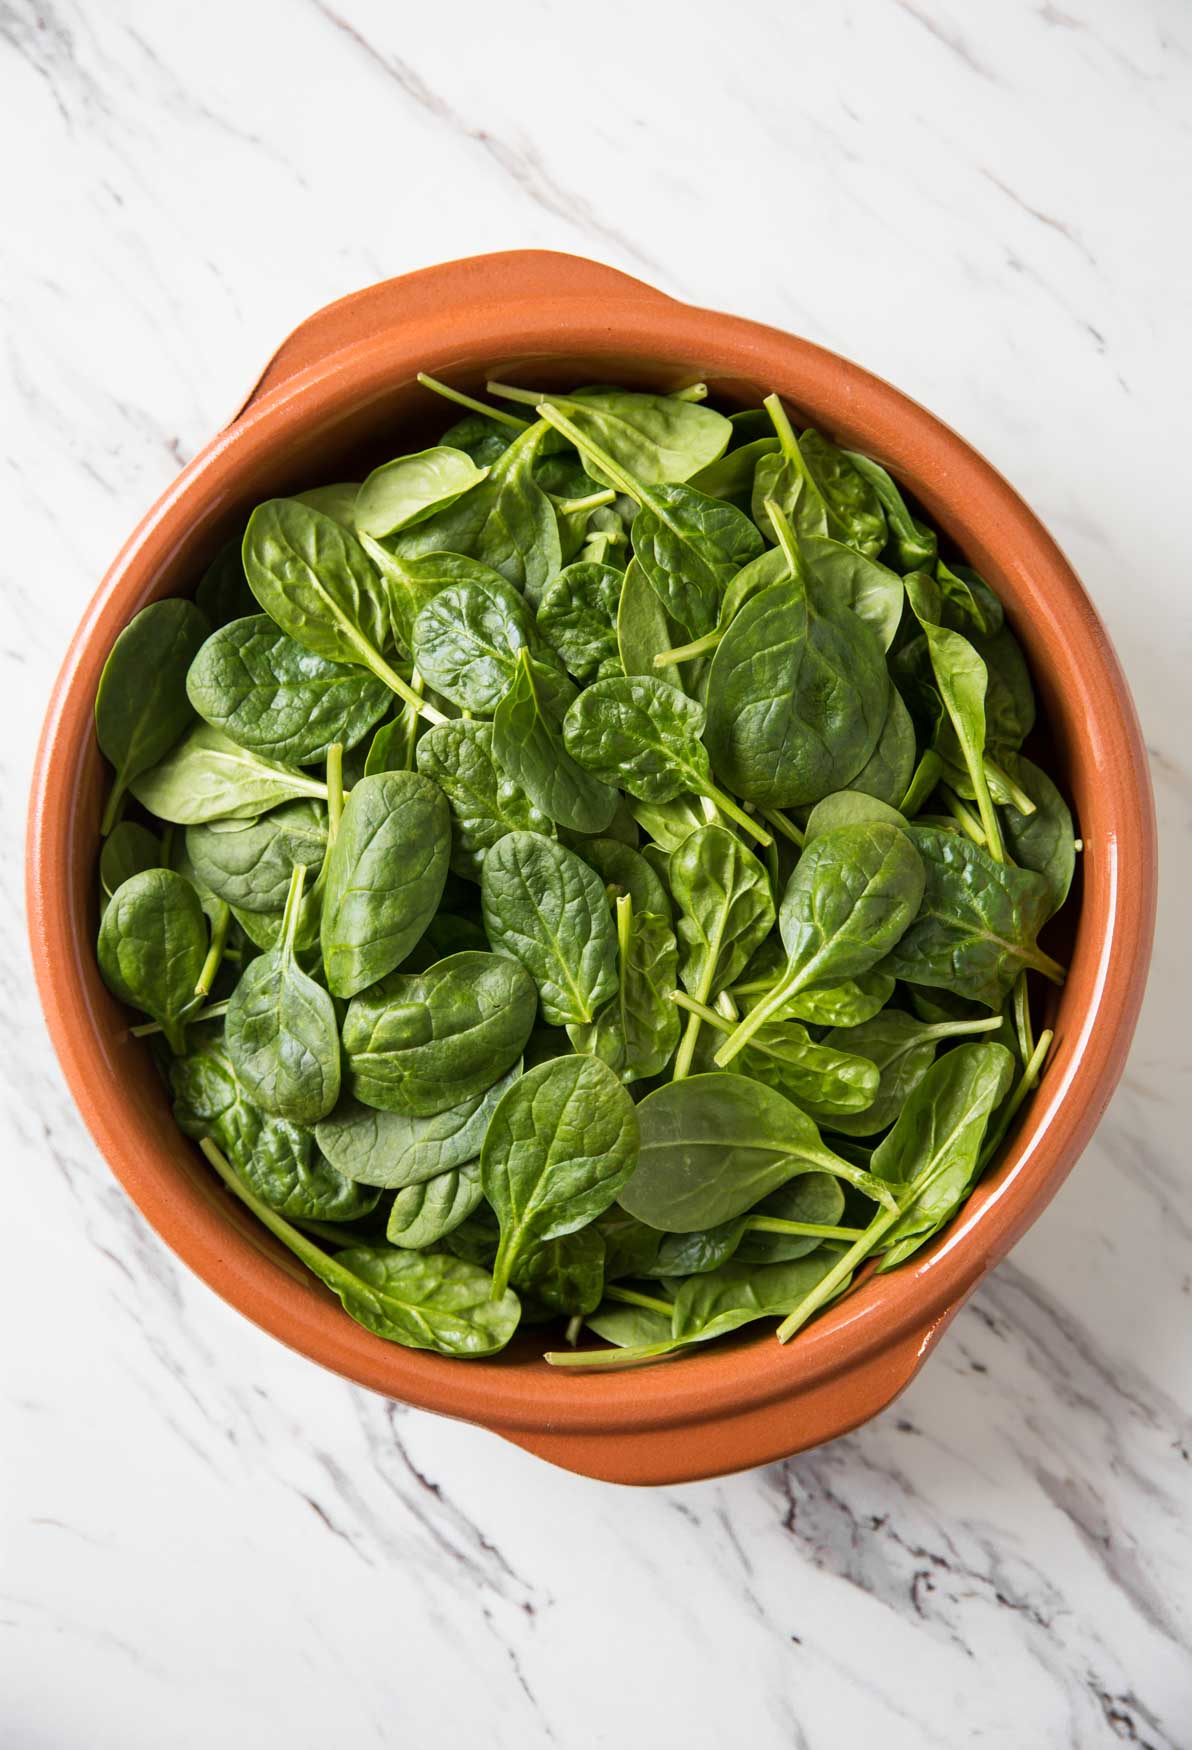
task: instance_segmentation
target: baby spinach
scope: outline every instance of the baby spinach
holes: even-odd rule
[[[252,961],[243,973],[229,1003],[225,1026],[227,1051],[238,1078],[252,1101],[267,1113],[310,1128],[328,1113],[338,1100],[340,1085],[340,1043],[338,1023],[331,996],[299,967],[294,950],[306,870],[301,863],[295,867],[286,904],[280,944]]]
[[[328,862],[320,932],[323,963],[330,992],[340,998],[353,997],[401,964],[429,925],[438,908],[446,879],[450,846],[450,815],[444,794],[432,780],[417,772],[392,772],[362,779],[351,791]]]
[[[117,639],[96,698],[97,738],[115,767],[100,858],[100,969],[116,995],[142,1009],[184,1133],[197,1139],[220,1178],[379,1337],[453,1356],[495,1355],[516,1329],[569,1320],[550,1365],[598,1372],[676,1357],[761,1317],[781,1318],[782,1340],[847,1289],[862,1264],[896,1268],[960,1207],[1040,1077],[1053,1035],[1034,1036],[1027,973],[1063,979],[1036,934],[1068,897],[1079,847],[1070,811],[1051,778],[1019,753],[1036,715],[1028,667],[994,590],[960,558],[941,559],[938,539],[880,464],[793,426],[777,395],[724,417],[699,382],[665,395],[595,384],[561,395],[490,385],[535,412],[530,421],[422,374],[420,382],[467,412],[429,448],[259,506],[198,582],[196,603],[155,603]],[[575,1349],[583,1323],[614,1348]],[[120,819],[130,794],[148,812]]]
[[[563,739],[568,754],[580,766],[609,786],[619,784],[642,802],[665,803],[690,790],[705,796],[761,844],[770,843],[770,835],[713,782],[706,751],[701,740],[706,717],[701,705],[660,680],[642,676],[625,676],[598,682],[580,692],[569,708],[563,724]]]
[[[98,938],[98,961],[106,985],[123,1002],[142,1011],[160,1024],[171,1050],[180,1054],[185,1048],[185,1018],[195,1004],[196,988],[207,956],[208,930],[199,898],[191,884],[173,871],[157,868],[137,873],[117,887],[103,915]]]
[[[575,1232],[610,1207],[632,1172],[637,1158],[638,1122],[632,1100],[610,1070],[593,1056],[554,1059],[527,1072],[508,1090],[493,1115],[480,1157],[484,1191],[500,1222],[501,1238],[493,1273],[493,1293],[502,1292],[520,1258],[545,1242]]]
[[[415,1117],[435,1115],[486,1090],[517,1061],[529,1036],[537,1008],[537,987],[519,962],[495,954],[467,951],[450,956],[420,973],[395,973],[351,999],[342,1030],[350,1090],[365,1104]]]
[[[348,665],[326,660],[279,631],[267,615],[253,615],[221,627],[200,647],[186,678],[187,694],[196,713],[234,741],[269,760],[303,766],[323,760],[334,742],[352,748],[388,710],[392,695],[382,682]]]
[[[618,807],[616,789],[579,765],[566,748],[557,717],[526,652],[521,651],[514,681],[497,707],[492,724],[492,749],[495,762],[547,818],[575,832],[600,833],[608,827]]]
[[[485,930],[493,948],[518,960],[533,978],[538,991],[542,1017],[551,1026],[590,1023],[617,989],[616,937],[604,888],[599,876],[576,853],[537,833],[513,832],[496,842],[484,860],[481,889]]]
[[[452,1168],[430,1179],[407,1186],[398,1192],[392,1204],[385,1235],[393,1245],[418,1251],[437,1243],[470,1216],[484,1198],[478,1158],[458,1167]]]
[[[926,879],[922,903],[911,925],[891,948],[887,964],[891,973],[914,984],[944,989],[999,1010],[1019,974],[1030,967],[1056,983],[1063,983],[1064,969],[1038,947],[1035,938],[1049,914],[1051,890],[1044,876],[995,861],[986,851],[959,834],[931,826],[911,826],[907,834],[919,855]]]
[[[827,1170],[876,1200],[891,1204],[890,1194],[868,1173],[835,1154],[823,1142],[813,1121],[782,1095],[743,1076],[716,1072],[675,1081],[648,1095],[636,1109],[641,1134],[637,1168],[617,1199],[623,1209],[646,1224],[674,1234],[702,1230],[734,1218],[799,1173]]]
[[[756,1005],[716,1054],[717,1063],[725,1067],[767,1020],[780,1013],[791,997],[815,986],[828,986],[865,973],[887,957],[919,913],[925,882],[924,865],[908,833],[885,822],[840,827],[823,835],[805,850],[785,891],[779,913],[779,924],[788,962],[773,991]]]
[[[676,941],[667,916],[637,909],[630,893],[616,899],[617,992],[589,1024],[569,1024],[567,1032],[576,1052],[589,1052],[602,1060],[626,1084],[663,1073],[673,1055],[680,1031],[679,1017],[669,997],[677,971]]]
[[[449,507],[488,476],[489,467],[479,465],[465,452],[443,445],[391,461],[373,470],[356,492],[353,504],[353,519],[356,528],[379,540]]]
[[[123,796],[132,782],[161,761],[189,725],[194,714],[186,693],[186,675],[210,628],[203,614],[189,601],[168,598],[142,609],[116,639],[102,671],[95,701],[96,736],[101,750],[115,770],[100,830],[105,836],[115,825]]]
[[[296,768],[270,761],[231,740],[220,730],[201,722],[159,763],[133,780],[130,787],[137,800],[160,819],[183,826],[218,820],[249,820],[297,796],[327,797],[327,785]]]
[[[478,881],[485,855],[508,832],[521,830],[547,834],[551,825],[548,815],[536,806],[524,789],[496,764],[493,752],[493,727],[486,723],[454,720],[430,730],[418,743],[416,754],[418,771],[438,785],[449,801],[452,818],[451,868],[459,875]]]
[[[747,517],[731,505],[682,484],[649,485],[631,473],[579,429],[549,401],[538,408],[543,418],[575,443],[587,461],[639,506],[632,527],[633,553],[646,578],[673,619],[697,637],[711,631],[717,622],[719,597],[735,572],[762,550],[762,538]]]
[[[348,1095],[342,1097],[333,1112],[315,1127],[319,1148],[336,1168],[356,1182],[389,1190],[423,1183],[477,1158],[495,1106],[520,1072],[518,1064],[482,1092],[470,1096],[438,1113],[422,1116],[371,1107]]]
[[[495,1297],[490,1277],[481,1269],[453,1256],[358,1244],[330,1256],[248,1190],[209,1139],[203,1143],[204,1153],[221,1178],[269,1230],[338,1296],[349,1315],[376,1335],[402,1345],[466,1358],[494,1354],[508,1343],[520,1317],[520,1304],[511,1290]]]

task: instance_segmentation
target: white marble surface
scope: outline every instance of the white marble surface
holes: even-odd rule
[[[6,0],[0,7],[0,297],[3,301],[4,627],[0,637],[4,1247],[0,1419],[0,1742],[6,1750],[456,1744],[842,1748],[1192,1746],[1192,1219],[1188,1195],[1189,765],[1189,177],[1192,23],[1178,0],[741,0],[741,4],[388,6],[381,0]],[[1070,552],[1117,639],[1146,719],[1166,846],[1160,950],[1127,1079],[1081,1169],[1011,1260],[955,1322],[923,1376],[884,1418],[817,1454],[725,1482],[654,1492],[619,1491],[554,1472],[489,1436],[352,1391],[247,1326],[173,1261],[111,1180],[66,1097],[32,998],[20,903],[22,817],[35,730],[63,647],[105,564],[139,513],[213,430],[286,328],[323,302],[369,281],[456,255],[523,244],[591,253],[680,295],[803,331],[888,376],[960,428],[1027,494]]]

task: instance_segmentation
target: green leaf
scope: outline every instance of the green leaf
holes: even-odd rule
[[[100,854],[99,875],[102,894],[109,900],[121,885],[135,875],[162,866],[162,846],[158,837],[147,828],[135,822],[122,819],[104,841]]]
[[[399,1191],[391,1208],[386,1234],[391,1243],[403,1248],[420,1250],[435,1244],[455,1229],[472,1214],[484,1197],[478,1158],[422,1182],[410,1185]]]
[[[798,1260],[760,1265],[733,1261],[705,1274],[694,1275],[680,1285],[675,1296],[672,1335],[677,1342],[705,1341],[728,1333],[758,1319],[784,1316],[792,1305],[824,1278],[836,1261],[835,1254],[820,1250]]]
[[[616,789],[583,770],[566,749],[561,731],[526,652],[521,652],[514,682],[496,709],[492,729],[492,754],[497,765],[546,817],[573,831],[599,833],[607,829],[617,809]]]
[[[501,839],[486,855],[482,872],[482,898],[485,928],[492,947],[520,962],[533,978],[538,990],[543,1020],[552,1025],[590,1022],[617,989],[616,937],[604,888],[599,877],[577,854],[537,833],[515,832]]]
[[[340,1086],[340,1039],[334,1006],[328,993],[299,967],[293,949],[300,911],[305,867],[296,866],[284,917],[281,943],[248,964],[230,1000],[225,1025],[227,1051],[238,1077],[251,1100],[269,1114],[309,1127],[325,1116],[337,1102]]]
[[[897,1010],[887,1010],[856,1027],[834,1029],[823,1044],[867,1058],[877,1067],[881,1080],[874,1099],[863,1110],[839,1116],[832,1121],[834,1130],[853,1136],[872,1136],[894,1122],[934,1061],[938,1048],[958,1037],[994,1029],[1000,1022],[996,1019],[927,1024]]]
[[[642,1135],[637,1169],[618,1197],[621,1207],[648,1225],[672,1234],[712,1228],[737,1216],[799,1173],[829,1171],[875,1195],[870,1177],[826,1148],[813,1121],[779,1093],[738,1075],[715,1073],[689,1077],[662,1087],[646,1097],[636,1109]]]
[[[202,971],[208,948],[208,931],[199,898],[191,884],[173,871],[157,868],[135,874],[117,888],[102,918],[98,942],[98,961],[106,985],[123,1002],[142,1011],[161,1025],[173,1052],[184,1049],[183,1019],[195,1000],[195,987]]]
[[[187,826],[215,820],[251,819],[293,798],[306,795],[326,800],[327,786],[294,767],[264,759],[206,723],[198,723],[161,762],[135,779],[130,787],[137,800],[160,819]]]
[[[617,638],[617,617],[623,589],[623,574],[610,565],[578,562],[565,568],[545,592],[537,615],[539,628],[572,675],[582,684],[623,673]]]
[[[477,1158],[491,1117],[501,1097],[521,1072],[518,1064],[490,1086],[443,1111],[427,1116],[412,1116],[403,1112],[378,1110],[344,1095],[333,1112],[316,1126],[317,1143],[334,1166],[354,1181],[386,1189],[401,1188],[426,1182]]]
[[[531,1031],[537,1008],[537,992],[531,977],[517,961],[474,951],[454,954],[419,974],[395,973],[352,999],[342,1030],[350,1090],[365,1104],[418,1117],[438,1114],[487,1089],[518,1060]]]
[[[404,455],[373,470],[359,488],[354,505],[355,528],[379,539],[411,526],[455,503],[461,496],[488,477],[489,467],[477,465],[470,455],[458,449],[443,445],[420,452]]]
[[[581,840],[575,848],[584,861],[598,873],[611,902],[627,894],[632,899],[635,912],[651,912],[669,921],[672,908],[669,896],[661,878],[641,854],[632,846],[612,838],[597,838]]]
[[[489,716],[497,707],[515,677],[520,651],[533,658],[537,683],[562,710],[573,694],[570,683],[565,681],[555,653],[538,636],[525,599],[496,573],[487,581],[445,585],[419,612],[413,626],[413,653],[419,670],[434,689],[463,709]]]
[[[667,916],[637,910],[629,894],[616,900],[618,952],[616,993],[588,1025],[571,1024],[567,1031],[575,1049],[601,1058],[625,1084],[663,1073],[679,1041],[680,1018],[669,998],[676,977],[677,959],[676,941]]]
[[[501,1240],[493,1277],[496,1290],[502,1288],[523,1256],[547,1241],[577,1231],[610,1206],[633,1170],[637,1154],[638,1124],[632,1101],[610,1070],[592,1056],[555,1059],[526,1073],[505,1095],[493,1116],[481,1155],[485,1195],[501,1222]]]
[[[322,955],[330,992],[341,998],[352,997],[399,966],[430,924],[440,903],[447,874],[450,845],[450,815],[444,795],[432,781],[418,772],[398,772],[363,778],[351,791],[329,859],[321,926]]]
[[[190,601],[170,599],[150,604],[135,617],[116,639],[102,671],[95,701],[96,736],[102,752],[115,769],[114,783],[109,795],[102,830],[106,833],[115,823],[119,800],[132,782],[158,764],[180,738],[194,715],[185,691],[188,668],[210,630],[204,615]]]
[[[585,388],[568,397],[551,393],[549,403],[567,415],[587,441],[608,451],[617,461],[646,485],[684,481],[719,457],[728,443],[732,432],[728,419],[706,406],[670,396],[611,388]],[[507,394],[508,385],[490,384],[490,393],[534,405],[542,399],[541,391],[533,390]]]
[[[493,754],[493,730],[490,724],[456,720],[435,727],[419,740],[416,756],[419,771],[436,783],[448,799],[453,818],[451,866],[455,873],[479,881],[485,855],[507,832],[522,830],[547,833],[552,825],[548,816],[532,802],[525,790],[497,766]]]
[[[592,1225],[577,1231],[547,1240],[520,1254],[514,1273],[514,1287],[555,1312],[571,1317],[592,1313],[600,1303],[604,1292],[605,1244],[600,1232]]]
[[[196,878],[220,899],[236,909],[257,913],[282,914],[294,866],[300,863],[312,871],[321,868],[327,847],[327,809],[311,800],[293,801],[251,820],[188,826],[185,837],[186,849]]]
[[[1049,914],[1057,912],[1067,898],[1075,870],[1075,830],[1070,810],[1050,777],[1024,756],[1006,752],[1000,755],[1005,769],[1036,806],[1032,814],[1024,814],[1011,804],[1003,807],[1002,820],[1007,847],[1016,863],[1043,876],[1049,887]]]
[[[385,684],[357,668],[320,657],[280,631],[266,615],[255,615],[227,624],[208,638],[196,655],[186,679],[187,694],[197,714],[239,744],[269,760],[301,766],[324,760],[329,746],[338,742],[347,749],[360,741],[389,708],[392,696]]]

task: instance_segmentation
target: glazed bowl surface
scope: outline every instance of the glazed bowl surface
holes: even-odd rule
[[[882,1409],[911,1379],[950,1317],[1044,1208],[1078,1158],[1119,1078],[1143,993],[1153,924],[1156,872],[1153,808],[1145,753],[1129,692],[1102,625],[1063,555],[1013,489],[959,437],[900,392],[831,352],[768,327],[679,303],[610,269],[570,256],[524,252],[467,259],[370,288],[320,312],[282,344],[239,414],[188,466],[135,530],[100,586],[68,651],[48,709],[30,797],[28,904],[35,970],[52,1040],[84,1119],[116,1175],[160,1237],[223,1298],[292,1348],[352,1380],[410,1404],[482,1424],[550,1460],[589,1475],[638,1484],[692,1479],[765,1463],[843,1433]],[[468,1363],[390,1345],[362,1329],[224,1190],[177,1127],[145,1043],[130,1038],[128,1018],[101,983],[94,956],[99,823],[106,779],[90,719],[100,669],[119,630],[152,599],[191,592],[205,564],[260,500],[361,471],[440,432],[449,413],[415,382],[420,369],[476,393],[490,376],[557,389],[585,379],[664,388],[703,378],[721,405],[754,405],[776,389],[803,422],[879,459],[999,595],[1030,663],[1049,740],[1048,759],[1071,800],[1085,846],[1067,934],[1047,944],[1070,961],[1065,988],[1047,999],[1056,1041],[1040,1085],[996,1166],[936,1242],[895,1273],[871,1279],[782,1348],[768,1327],[660,1367],[583,1378],[547,1368],[540,1333],[526,1332],[502,1358]]]

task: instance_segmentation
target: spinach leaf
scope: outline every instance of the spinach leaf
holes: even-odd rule
[[[712,802],[687,795],[662,803],[633,802],[631,811],[634,820],[640,824],[656,847],[665,853],[673,853],[691,833],[704,825],[717,823],[720,818]]]
[[[913,922],[889,954],[888,971],[910,983],[944,989],[999,1010],[1019,974],[1030,967],[1057,983],[1063,983],[1063,969],[1039,948],[1034,938],[1049,914],[1051,890],[1044,876],[998,862],[965,837],[939,828],[915,825],[907,829],[927,876],[922,903]]]
[[[451,867],[456,874],[478,881],[485,855],[508,831],[550,832],[551,821],[514,780],[498,768],[493,755],[493,730],[490,724],[455,720],[430,730],[418,743],[416,757],[419,771],[438,785],[448,799],[453,819]]]
[[[105,839],[100,853],[99,872],[101,892],[109,900],[121,885],[133,876],[162,865],[162,842],[147,828],[135,822],[121,819]]]
[[[351,790],[329,858],[321,924],[321,950],[329,989],[335,997],[351,998],[401,964],[432,920],[440,903],[447,874],[450,845],[450,816],[446,800],[438,786],[419,772],[395,772],[365,778]]]
[[[992,637],[1000,631],[1004,622],[1004,614],[1000,601],[975,571],[959,563],[951,568],[941,559],[936,559],[933,574],[941,605],[940,622],[958,632]],[[917,568],[932,571],[931,566]]]
[[[537,682],[563,709],[574,691],[564,678],[555,653],[539,639],[525,599],[496,573],[483,584],[474,581],[444,586],[419,612],[413,626],[413,653],[419,670],[434,689],[463,709],[487,716],[493,712],[513,681],[521,651],[533,658]]]
[[[1066,900],[1074,874],[1076,852],[1074,824],[1070,810],[1050,777],[1024,756],[1007,752],[1002,756],[1007,772],[1035,805],[1033,813],[1023,813],[1012,804],[1005,806],[1002,816],[1005,840],[1015,862],[1042,875],[1049,887],[1049,915],[1057,912]]]
[[[327,785],[292,767],[266,759],[231,740],[222,731],[199,722],[161,762],[133,780],[130,787],[137,800],[160,819],[184,826],[217,820],[251,819],[299,795],[326,799]]]
[[[617,992],[590,1024],[571,1024],[567,1032],[576,1051],[588,1052],[604,1061],[625,1084],[663,1073],[679,1041],[680,1019],[669,997],[676,976],[677,956],[675,936],[666,915],[637,910],[630,894],[616,899],[617,944]]]
[[[415,559],[437,550],[466,555],[492,567],[536,605],[562,566],[559,531],[551,501],[534,479],[534,468],[547,426],[540,421],[517,434],[507,448],[490,465],[487,477],[451,506],[391,538],[394,551],[403,559]]]
[[[914,724],[906,705],[896,687],[890,684],[886,716],[873,754],[861,769],[849,782],[849,788],[875,797],[906,813],[903,804],[915,773],[917,748]]]
[[[242,561],[242,537],[227,542],[218,552],[207,568],[195,591],[195,605],[206,619],[210,629],[257,612],[257,604],[249,588]]]
[[[776,503],[799,536],[843,537],[843,531],[833,517],[801,450],[799,440],[779,397],[771,393],[763,402],[777,438],[778,450],[759,459],[755,470],[751,507],[754,521],[767,535],[773,524],[767,509],[768,502]]]
[[[683,684],[679,670],[674,667],[657,668],[657,656],[668,652],[672,642],[666,611],[637,560],[632,558],[624,573],[616,623],[618,654],[621,668],[625,674],[655,677],[659,675],[681,690]]]
[[[355,530],[355,512],[360,486],[354,482],[340,482],[307,490],[295,495],[296,501],[328,517],[350,532]]]
[[[547,818],[572,831],[601,833],[610,825],[617,808],[616,788],[600,781],[576,763],[566,747],[556,719],[526,652],[520,652],[514,681],[496,709],[492,729],[492,754],[497,765]]]
[[[632,527],[633,553],[646,578],[673,619],[697,637],[710,632],[717,622],[720,597],[734,573],[762,550],[762,539],[749,519],[731,505],[682,484],[648,485],[588,438],[553,403],[543,403],[538,412],[578,446],[589,469],[594,468],[639,505]]]
[[[869,559],[876,559],[886,545],[887,525],[881,502],[869,479],[855,467],[848,453],[839,449],[817,431],[808,428],[800,437],[799,446],[807,470],[817,486],[829,513],[829,534],[834,528],[840,531],[839,539]]]
[[[299,863],[312,870],[321,867],[327,848],[327,812],[318,802],[303,800],[285,804],[250,821],[203,823],[186,828],[185,845],[195,877],[216,896],[240,911],[282,914],[294,866]]]
[[[622,1208],[642,1222],[668,1233],[685,1233],[714,1227],[742,1213],[798,1174],[816,1171],[833,1173],[877,1200],[890,1203],[889,1195],[870,1175],[837,1155],[824,1144],[814,1122],[778,1092],[736,1074],[715,1073],[692,1076],[666,1085],[647,1096],[636,1109],[641,1134],[637,1169],[617,1198]]]
[[[904,602],[903,584],[898,574],[849,545],[820,536],[803,535],[798,543],[808,572],[824,591],[849,608],[874,632],[883,650],[889,649],[899,628]]]
[[[595,1057],[577,1056],[553,1060],[527,1072],[504,1096],[492,1118],[481,1155],[484,1192],[500,1221],[501,1239],[493,1274],[494,1294],[502,1291],[522,1256],[545,1242],[577,1231],[610,1206],[632,1172],[637,1157],[638,1123],[632,1100],[609,1069]]]
[[[871,1156],[873,1174],[897,1188],[901,1218],[881,1237],[885,1255],[880,1269],[889,1269],[906,1257],[944,1221],[951,1216],[967,1196],[978,1169],[981,1145],[989,1119],[1008,1091],[1013,1075],[1013,1057],[1004,1047],[996,1044],[963,1045],[948,1053],[929,1069],[906,1103],[892,1130]]]
[[[611,837],[581,840],[575,848],[586,863],[597,872],[605,886],[606,895],[613,901],[626,895],[632,898],[635,911],[652,913],[669,922],[672,908],[667,889],[659,875],[635,848]]]
[[[185,1047],[185,1018],[195,1006],[196,987],[208,952],[208,930],[198,895],[189,882],[173,871],[157,868],[133,875],[116,889],[102,917],[98,941],[98,960],[105,983],[118,999],[148,1015],[161,1026],[171,1050],[179,1054]]]
[[[682,949],[678,973],[687,992],[704,1006],[737,978],[774,925],[775,909],[768,876],[760,863],[728,830],[709,824],[694,830],[671,855],[668,869],[672,890],[680,912],[678,934]],[[699,1032],[700,1015],[690,1014],[673,1074],[679,1081],[689,1072]]]
[[[727,418],[707,407],[669,395],[650,394],[616,388],[579,389],[574,396],[549,395],[549,403],[569,418],[591,446],[603,448],[647,486],[686,481],[693,474],[715,461],[727,446],[732,430]],[[541,390],[512,390],[508,384],[488,383],[489,394],[535,406],[544,399]]]
[[[762,419],[767,431],[749,442],[728,450],[724,455],[689,477],[690,484],[706,495],[728,500],[744,511],[749,511],[755,470],[758,462],[765,456],[776,453],[780,446],[777,438],[770,433],[767,418],[763,412]]]
[[[413,454],[404,455],[373,470],[359,488],[354,501],[354,528],[379,539],[411,526],[454,504],[463,495],[487,477],[490,468],[477,465],[470,455],[453,447],[443,445]]]
[[[610,1282],[627,1277],[646,1277],[656,1273],[655,1267],[663,1237],[657,1230],[648,1227],[614,1204],[597,1217],[595,1224],[605,1244],[605,1281]]]
[[[868,482],[885,513],[887,533],[886,561],[902,574],[919,569],[928,569],[936,562],[937,542],[934,532],[909,511],[895,482],[882,466],[868,457],[853,451],[844,451],[856,472]]]
[[[735,1256],[742,1263],[769,1264],[799,1258],[814,1250],[828,1233],[836,1231],[845,1205],[839,1181],[829,1173],[808,1172],[776,1189],[747,1212],[708,1230],[661,1236],[652,1273],[669,1278],[715,1270]],[[826,1230],[813,1232],[773,1231],[798,1227]]]
[[[380,1192],[356,1184],[319,1155],[312,1131],[264,1112],[251,1102],[220,1039],[207,1038],[170,1064],[170,1081],[175,1119],[184,1133],[198,1140],[211,1136],[255,1194],[276,1211],[293,1219],[349,1223],[369,1213],[379,1201]]]
[[[340,1086],[340,1038],[334,1006],[328,993],[300,968],[294,951],[306,869],[301,863],[295,867],[287,900],[280,944],[252,961],[243,973],[228,1005],[225,1029],[228,1056],[249,1098],[265,1112],[309,1128],[330,1111],[338,1099]]]
[[[356,1182],[387,1189],[402,1188],[431,1180],[477,1157],[491,1117],[501,1097],[521,1072],[517,1064],[490,1087],[430,1116],[413,1116],[397,1111],[379,1111],[345,1094],[332,1113],[315,1127],[319,1147],[336,1168]]]
[[[513,1272],[514,1286],[520,1294],[527,1294],[553,1312],[573,1317],[595,1312],[604,1294],[605,1246],[601,1234],[593,1225],[538,1243],[530,1250],[521,1252]]]
[[[789,960],[773,992],[760,1001],[716,1054],[717,1063],[725,1067],[765,1022],[779,1014],[792,996],[814,986],[829,986],[866,973],[889,954],[918,913],[925,880],[923,864],[910,836],[893,825],[879,822],[841,827],[822,836],[805,850],[786,889],[779,913],[780,932]]]
[[[604,888],[599,876],[575,853],[537,833],[512,832],[497,842],[486,855],[482,872],[482,899],[485,928],[492,948],[519,961],[533,978],[538,991],[543,1019],[550,1025],[589,1023],[617,989],[616,937]]]
[[[706,751],[700,739],[706,718],[700,704],[660,680],[639,676],[628,676],[597,682],[580,693],[569,708],[563,724],[563,741],[571,759],[608,785],[619,785],[643,802],[670,802],[686,790],[704,795],[760,843],[770,843],[770,835],[712,782]]]
[[[904,829],[908,823],[898,810],[870,795],[845,788],[826,797],[811,809],[804,828],[805,844],[809,845],[825,833],[843,826],[871,822],[884,822]]]
[[[434,1115],[486,1090],[517,1061],[529,1036],[537,1008],[537,989],[519,962],[501,956],[467,951],[450,956],[421,973],[395,973],[352,999],[342,1030],[350,1090],[366,1104],[416,1117]]]
[[[293,499],[275,499],[255,509],[248,523],[243,546],[244,571],[258,603],[283,632],[312,652],[329,660],[365,667],[427,721],[441,721],[441,715],[419,697],[383,656],[393,640],[387,592],[362,546],[349,531],[318,511]]]
[[[410,1185],[399,1191],[392,1205],[385,1234],[392,1244],[409,1249],[421,1250],[434,1244],[451,1232],[470,1216],[484,1198],[478,1158],[422,1182]]]
[[[239,744],[269,760],[301,766],[324,760],[332,743],[352,747],[382,718],[392,699],[389,689],[380,681],[348,665],[326,660],[282,633],[266,615],[255,615],[226,624],[205,641],[192,662],[185,683],[190,702],[198,715]]]
[[[734,793],[764,805],[778,807],[810,803],[848,784],[872,756],[885,722],[889,684],[880,643],[870,628],[813,579],[791,577],[750,599],[732,622],[716,650],[709,679],[707,744],[716,772]]]
[[[1000,1017],[926,1023],[892,1008],[855,1027],[834,1029],[826,1038],[823,1045],[867,1057],[879,1071],[880,1081],[876,1094],[864,1110],[840,1115],[832,1120],[832,1129],[851,1136],[873,1136],[894,1122],[935,1059],[938,1047],[954,1038],[992,1031],[1000,1025]]]
[[[726,1334],[760,1318],[779,1317],[823,1279],[836,1261],[834,1254],[818,1250],[798,1260],[757,1265],[734,1260],[710,1272],[692,1276],[677,1288],[674,1305],[672,1335],[677,1342],[704,1341]]]
[[[495,1298],[488,1272],[450,1255],[358,1244],[331,1256],[252,1194],[209,1140],[202,1144],[205,1155],[224,1181],[270,1231],[338,1296],[345,1310],[354,1320],[385,1340],[462,1358],[494,1354],[508,1343],[520,1318],[520,1302],[511,1290]]]
[[[203,614],[189,601],[169,599],[150,604],[127,625],[116,640],[102,670],[95,703],[96,736],[101,750],[116,771],[100,828],[104,837],[115,825],[123,796],[133,781],[157,765],[181,737],[194,716],[186,692],[186,675],[210,628]]]
[[[582,684],[623,673],[618,647],[617,618],[623,587],[623,574],[609,564],[578,563],[567,566],[546,590],[538,611],[538,626],[571,674]]]

